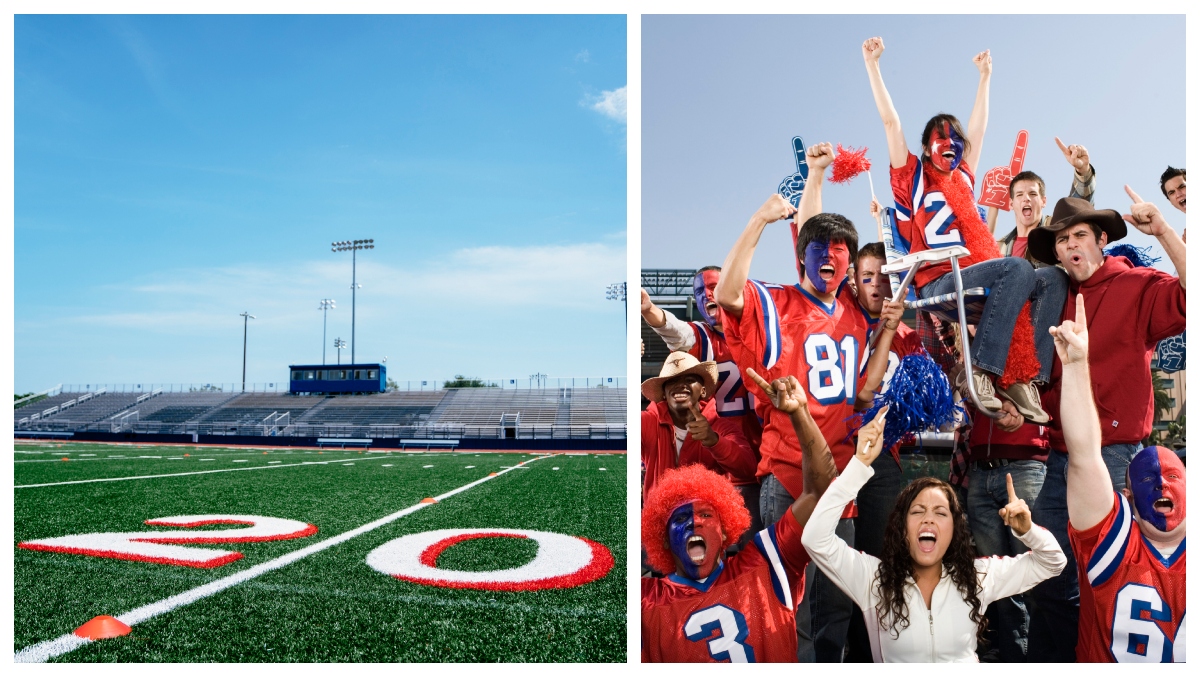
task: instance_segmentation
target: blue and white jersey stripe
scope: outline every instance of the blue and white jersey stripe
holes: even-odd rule
[[[701,356],[700,361],[715,361],[715,356],[714,349],[708,331],[708,325],[703,322],[696,321],[691,324],[696,326],[700,341],[700,350]]]
[[[1118,501],[1118,512],[1110,529],[1092,554],[1087,567],[1087,573],[1090,584],[1094,587],[1100,586],[1110,578],[1124,559],[1132,522],[1131,513],[1127,500],[1121,493],[1113,492]]]
[[[749,280],[754,285],[759,298],[765,339],[761,363],[764,368],[771,369],[778,361],[781,354],[782,342],[779,313],[773,298],[768,290],[768,285],[755,280]]]
[[[755,535],[754,542],[756,546],[770,565],[770,570],[774,592],[778,600],[788,609],[793,609],[792,597],[788,578],[779,553],[775,529],[775,525],[771,525]]]

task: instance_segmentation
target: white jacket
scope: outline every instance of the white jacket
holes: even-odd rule
[[[944,572],[933,593],[930,609],[926,609],[923,597],[914,580],[909,578],[905,590],[910,626],[900,629],[899,638],[894,638],[892,629],[881,629],[875,609],[880,597],[875,579],[880,563],[879,559],[853,549],[835,535],[835,528],[846,504],[854,499],[874,471],[855,457],[822,496],[803,532],[802,541],[817,566],[863,610],[875,662],[976,662],[976,625],[970,619],[970,606],[961,596],[949,575]],[[983,611],[993,601],[1023,592],[1062,571],[1067,561],[1053,534],[1035,524],[1025,535],[1018,537],[1031,551],[1018,556],[977,558],[974,563],[983,587],[979,595]]]

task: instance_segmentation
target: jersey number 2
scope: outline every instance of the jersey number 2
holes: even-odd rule
[[[718,662],[747,663],[755,662],[753,647],[744,643],[748,636],[749,632],[744,616],[737,611],[723,605],[715,605],[697,611],[690,616],[684,626],[685,635],[692,642],[707,640],[709,652],[713,659]],[[718,636],[710,638],[716,630],[720,632]]]

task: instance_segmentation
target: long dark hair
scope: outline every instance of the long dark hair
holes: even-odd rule
[[[889,517],[882,548],[881,560],[876,579],[880,595],[876,610],[881,627],[886,627],[897,639],[901,630],[909,627],[908,608],[904,592],[907,580],[913,575],[914,568],[907,537],[907,515],[912,503],[921,492],[928,488],[939,488],[947,497],[953,521],[953,536],[942,562],[959,592],[971,608],[970,619],[976,624],[978,645],[983,645],[988,622],[979,596],[982,586],[974,564],[975,552],[971,542],[967,517],[952,486],[938,478],[924,477],[913,481],[901,492]]]
[[[921,137],[922,149],[922,161],[928,161],[929,157],[928,151],[932,134],[934,129],[941,126],[943,122],[948,122],[955,133],[963,139],[964,148],[963,153],[964,160],[970,153],[971,145],[965,131],[960,122],[954,115],[943,113],[939,113],[931,118],[926,124]],[[974,171],[977,169],[971,166],[970,170]]]

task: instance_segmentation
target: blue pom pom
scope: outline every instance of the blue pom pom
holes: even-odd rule
[[[1136,247],[1132,245],[1123,243],[1110,246],[1108,249],[1104,250],[1104,254],[1111,256],[1122,256],[1128,259],[1134,267],[1146,267],[1151,266],[1161,260],[1161,257],[1150,256],[1151,246],[1141,247]]]
[[[852,418],[851,436],[867,422],[873,419],[882,407],[890,406],[884,433],[883,449],[888,450],[911,434],[938,428],[947,423],[953,422],[964,410],[955,404],[952,388],[946,376],[938,364],[923,349],[901,359],[885,392],[877,395],[871,407]]]

